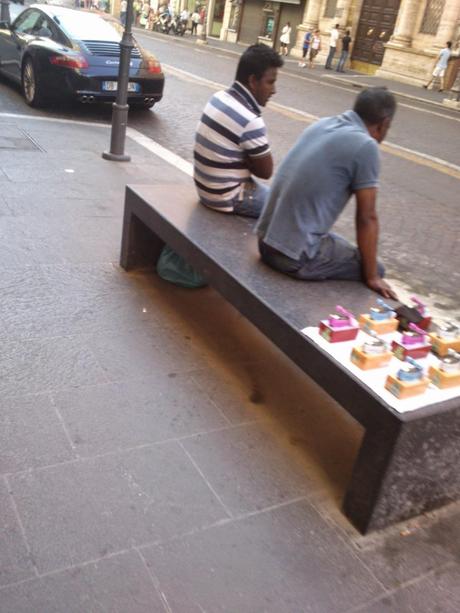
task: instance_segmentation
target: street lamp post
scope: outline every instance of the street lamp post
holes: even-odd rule
[[[130,63],[131,57],[131,51],[134,46],[132,34],[133,6],[133,0],[128,0],[127,5],[126,22],[120,46],[120,60],[118,76],[118,84],[116,102],[113,102],[111,140],[110,151],[102,154],[103,159],[113,161],[130,161],[130,156],[124,153],[125,141],[129,106],[127,102]]]
[[[1,6],[0,21],[9,23],[10,22],[9,1],[10,0],[0,0]]]

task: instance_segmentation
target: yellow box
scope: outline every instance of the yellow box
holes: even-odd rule
[[[442,358],[447,354],[449,349],[452,349],[460,353],[460,337],[453,339],[444,340],[439,337],[434,333],[429,333],[432,343],[432,351]]]
[[[364,352],[361,347],[356,347],[352,349],[351,357],[351,361],[360,368],[364,370],[368,370],[385,366],[390,362],[393,356],[392,352],[386,351],[385,353],[377,354],[369,354]]]
[[[395,375],[388,375],[385,385],[385,388],[398,398],[403,399],[415,396],[424,393],[430,383],[429,379],[425,377],[422,379],[412,382],[399,380]]]
[[[369,314],[361,314],[359,317],[359,323],[362,329],[368,332],[373,331],[380,335],[385,334],[391,333],[397,330],[398,326],[398,320],[394,317],[390,319],[382,321],[377,321],[372,319]]]
[[[443,389],[458,386],[460,386],[460,372],[446,372],[434,366],[430,366],[428,374],[432,382],[438,387]]]

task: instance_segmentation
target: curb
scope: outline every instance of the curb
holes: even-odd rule
[[[391,92],[396,96],[439,107],[445,110],[455,110],[448,107],[441,102],[439,102],[403,92],[398,91],[391,88]],[[362,89],[369,86],[369,84],[361,82],[345,79],[338,77],[326,75],[325,78],[347,85],[352,88]],[[397,83],[396,81],[393,83]]]

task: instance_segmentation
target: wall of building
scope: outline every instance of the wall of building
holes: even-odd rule
[[[418,85],[424,83],[430,76],[437,56],[447,40],[452,40],[454,44],[460,44],[460,0],[445,0],[437,32],[432,34],[420,32],[427,3],[432,0],[401,0],[392,36],[381,41],[384,51],[381,65],[355,61],[351,60],[351,67],[385,77]],[[342,32],[350,28],[352,41],[356,41],[364,0],[302,0],[302,10],[298,25],[293,30],[291,56],[301,57],[303,39],[306,31],[317,28],[321,30],[322,50],[318,57],[318,63],[324,62],[329,47],[328,43],[330,30],[338,22]],[[261,32],[261,13],[267,4],[261,0],[227,0],[220,35],[222,39],[234,42],[241,41],[240,35],[243,31],[244,42],[254,42],[255,33]],[[284,21],[281,6],[278,5],[274,36],[279,38],[278,33],[279,24]],[[333,8],[333,14],[329,16],[325,13],[327,7]]]

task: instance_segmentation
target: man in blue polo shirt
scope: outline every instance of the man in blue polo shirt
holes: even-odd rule
[[[377,260],[378,226],[376,201],[380,164],[378,145],[385,137],[396,110],[396,102],[392,94],[383,88],[368,88],[358,95],[353,110],[337,116],[322,119],[306,129],[283,162],[273,180],[267,202],[257,225],[260,252],[263,260],[272,267],[298,279],[311,280],[338,279],[363,281],[367,286],[387,298],[396,298],[395,293],[383,279],[384,270]],[[353,193],[357,207],[356,218],[357,248],[330,230]]]
[[[255,180],[253,176],[265,179],[270,178],[273,171],[273,162],[260,106],[265,106],[268,100],[275,92],[275,84],[277,77],[277,69],[283,65],[283,61],[276,51],[262,43],[249,47],[241,56],[237,69],[235,82],[229,89],[215,93],[206,105],[196,131],[194,151],[194,178],[200,201],[204,205],[217,211],[252,217],[258,217],[265,202],[268,189],[265,185]]]

